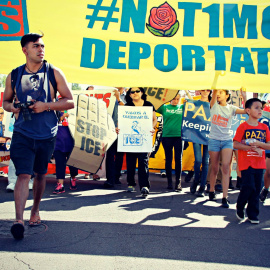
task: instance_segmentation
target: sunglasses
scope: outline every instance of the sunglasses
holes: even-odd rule
[[[136,90],[134,91],[130,91],[131,94],[138,93],[142,92],[140,90]]]

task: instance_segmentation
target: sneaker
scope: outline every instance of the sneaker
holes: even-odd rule
[[[175,191],[177,192],[182,191],[181,183],[179,184],[175,187]]]
[[[220,205],[224,208],[229,208],[229,203],[230,203],[227,198],[222,198],[222,205]]]
[[[54,191],[53,190],[53,194],[60,194],[65,192],[64,186],[60,183],[57,183],[57,184]]]
[[[148,187],[142,187],[141,192],[142,196],[146,196],[145,197],[149,194],[149,190]]]
[[[9,183],[7,187],[6,188],[7,191],[9,192],[13,192],[15,188],[15,184],[13,183]]]
[[[135,187],[133,186],[128,186],[128,187],[127,191],[130,192],[134,192],[135,191]]]
[[[162,178],[165,178],[166,176],[166,172],[164,171],[163,170],[160,174]]]
[[[264,202],[266,199],[269,191],[267,191],[269,190],[264,187],[261,192],[259,196],[261,202]]]
[[[248,221],[252,224],[259,224],[259,222],[258,218],[254,218],[252,219],[248,218]]]
[[[77,186],[76,183],[77,179],[75,178],[70,178],[70,190],[77,190]]]
[[[209,201],[216,201],[216,196],[215,192],[210,192],[209,190]]]
[[[244,211],[241,211],[237,210],[236,212],[236,216],[239,221],[244,221],[245,217]]]

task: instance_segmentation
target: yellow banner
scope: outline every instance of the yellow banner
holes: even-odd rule
[[[174,89],[202,89],[211,88],[214,84],[217,88],[238,89],[243,86],[252,92],[268,92],[270,87],[268,58],[270,33],[270,10],[269,1],[242,0],[194,1],[135,0],[72,0],[68,1],[60,0],[1,0],[0,5],[0,73],[7,74],[15,67],[25,62],[24,56],[21,51],[19,40],[24,33],[41,31],[45,33],[44,40],[46,47],[46,59],[53,64],[63,70],[69,82],[110,86],[131,86],[158,87]],[[222,75],[215,79],[216,71],[222,71]]]

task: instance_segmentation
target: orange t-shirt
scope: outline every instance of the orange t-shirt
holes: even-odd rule
[[[259,122],[257,126],[252,126],[247,123],[248,122],[243,122],[245,123],[240,124],[237,130],[233,140],[241,143],[243,140],[250,139],[255,139],[262,142],[266,142],[270,141],[270,133],[269,129],[267,125]],[[263,151],[263,155],[261,158],[257,152],[251,150],[245,151],[247,150],[240,150],[239,148],[238,153],[238,163],[239,169],[240,171],[245,170],[251,167],[255,169],[266,169],[265,155],[265,151]]]

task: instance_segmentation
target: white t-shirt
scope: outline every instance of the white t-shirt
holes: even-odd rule
[[[231,139],[230,130],[232,122],[232,116],[234,116],[236,111],[239,108],[233,105],[229,104],[225,105],[227,106],[222,106],[220,105],[216,102],[213,106],[210,111],[211,119],[211,129],[209,134],[209,138],[222,141],[229,140]]]

